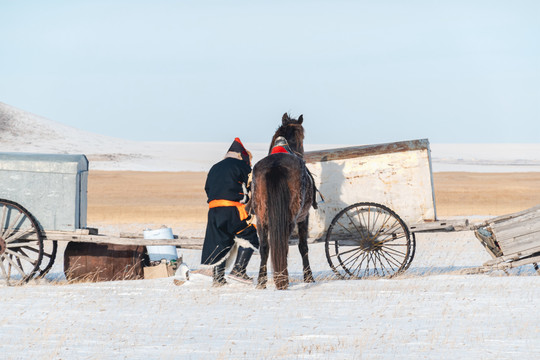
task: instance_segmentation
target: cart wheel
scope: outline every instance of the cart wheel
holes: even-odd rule
[[[43,254],[43,242],[40,229],[36,221],[30,213],[22,206],[12,201],[0,199],[0,278],[2,278],[10,285],[20,284],[26,282],[34,276],[39,269]]]
[[[354,278],[359,278],[371,276],[392,277],[408,268],[413,258],[415,250],[415,238],[413,233],[412,242],[408,227],[398,215],[386,206],[374,203],[365,202],[354,204],[344,209],[335,216],[330,225],[326,237],[325,246],[327,259],[333,271],[339,276],[343,278],[347,275]]]
[[[415,233],[413,232],[411,232],[411,240],[410,253],[408,259],[407,265],[405,267],[402,271],[404,271],[408,269],[413,259],[414,259],[416,247],[416,240]]]
[[[40,271],[36,277],[37,278],[43,278],[47,274],[54,264],[58,245],[57,241],[53,240],[44,240],[43,243],[43,255],[39,270]]]

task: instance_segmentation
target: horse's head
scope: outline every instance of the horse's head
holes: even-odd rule
[[[290,118],[286,112],[282,118],[282,124],[276,131],[271,141],[269,153],[270,153],[274,145],[275,141],[277,137],[282,136],[286,139],[288,143],[290,148],[298,155],[303,157],[304,153],[303,143],[304,137],[304,129],[302,125],[303,121],[303,115],[301,115],[296,119]]]

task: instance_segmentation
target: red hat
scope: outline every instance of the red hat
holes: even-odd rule
[[[228,151],[229,152],[235,152],[240,154],[242,159],[249,165],[250,164],[250,160],[249,155],[239,138],[235,138],[233,142]]]

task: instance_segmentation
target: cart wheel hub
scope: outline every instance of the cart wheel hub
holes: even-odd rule
[[[382,247],[380,243],[376,241],[376,239],[370,236],[370,237],[360,240],[360,246],[362,250],[368,252],[378,250]]]
[[[5,252],[6,248],[6,244],[3,238],[1,236],[0,238],[0,255],[1,255]]]

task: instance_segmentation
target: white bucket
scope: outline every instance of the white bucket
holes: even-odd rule
[[[176,246],[172,245],[156,245],[152,246],[146,246],[150,261],[160,261],[164,259],[169,262],[172,260],[177,260],[178,258],[176,248]],[[148,229],[143,231],[144,239],[175,239],[171,228],[162,227],[162,228],[155,230]]]

